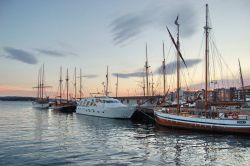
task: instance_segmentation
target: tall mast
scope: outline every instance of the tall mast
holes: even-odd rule
[[[206,4],[206,24],[204,28],[205,30],[206,43],[205,44],[205,109],[209,108],[208,107],[208,71],[209,71],[208,69],[209,65],[208,67],[209,59],[209,31],[210,27],[208,25],[208,4]]]
[[[62,77],[62,67],[60,67],[60,74],[59,85],[60,97],[59,95],[60,99],[60,103],[61,103],[62,95],[62,80],[63,82]]]
[[[40,79],[41,71],[41,67],[38,72],[38,84],[37,89],[38,87],[37,95],[38,100],[40,97]]]
[[[67,69],[66,82],[66,89],[67,87],[66,91],[67,95],[66,93],[67,97],[67,103],[68,101],[68,80],[69,82],[68,73],[68,69]]]
[[[105,95],[108,96],[108,88],[109,78],[107,77],[109,77],[108,73],[109,75],[108,70],[108,65],[107,67],[106,80],[106,90]]]
[[[118,73],[117,75],[116,88],[116,96],[117,98],[118,88]]]
[[[151,71],[151,77],[152,75],[151,79],[152,83],[151,82],[151,87],[152,93],[151,91],[153,97],[154,95],[154,84],[153,77],[153,73]]]
[[[149,94],[149,86],[148,73],[148,67],[149,69],[148,62],[147,49],[147,42],[146,45],[146,60],[145,64],[146,76],[146,83],[147,93],[147,97]]]
[[[81,101],[82,93],[82,69],[80,69],[80,84],[79,97]]]
[[[41,89],[41,98],[43,98],[43,94],[44,86],[44,65],[43,63],[42,70],[42,76]]]
[[[175,21],[175,23],[177,27],[177,113],[181,112],[180,111],[180,105],[179,101],[180,97],[179,95],[180,85],[180,79],[179,81],[180,73],[180,54],[179,56],[180,50],[179,35],[179,30],[178,15]]]
[[[146,93],[145,92],[145,78],[143,74],[143,88],[142,86],[143,90],[143,95],[145,98]]]
[[[243,95],[244,101],[246,101],[245,92],[244,86],[244,82],[241,68],[240,60],[238,58],[239,68],[240,76],[242,91],[243,91]]]
[[[75,101],[76,99],[77,90],[76,86],[77,88],[76,77],[76,66],[74,72],[74,78],[75,76],[74,80],[75,80],[74,84],[75,94]]]
[[[165,60],[165,56],[164,45],[164,41],[163,44],[163,63],[162,65],[163,69],[162,67],[163,71],[163,80],[164,92],[163,90],[164,93],[164,97],[166,94],[166,73]]]

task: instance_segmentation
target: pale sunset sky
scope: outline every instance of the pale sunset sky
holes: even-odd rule
[[[175,90],[175,51],[166,29],[167,25],[175,38],[176,36],[176,27],[174,23],[175,19],[179,15],[181,51],[189,68],[182,70],[182,88],[196,89],[203,88],[200,84],[204,79],[204,42],[205,4],[208,3],[209,9],[212,43],[216,43],[217,50],[211,48],[210,65],[217,63],[219,67],[209,70],[215,79],[233,80],[232,86],[239,86],[239,76],[238,57],[241,64],[245,85],[250,85],[250,9],[250,0],[244,0],[0,0],[0,96],[36,96],[36,90],[31,88],[37,84],[38,70],[44,62],[45,68],[45,83],[53,87],[45,91],[51,97],[55,97],[58,87],[60,65],[63,69],[63,78],[65,78],[67,68],[69,69],[70,83],[71,89],[73,89],[73,73],[76,66],[78,75],[81,67],[83,75],[83,92],[86,97],[91,92],[103,91],[102,83],[105,79],[106,69],[109,66],[111,96],[115,94],[116,77],[111,74],[120,73],[118,95],[142,95],[142,79],[140,75],[145,63],[145,48],[147,43],[150,70],[154,75],[154,89],[157,94],[162,93],[162,77],[158,71],[162,63],[162,43],[165,43],[165,52],[167,68],[167,87],[171,90]],[[79,88],[79,77],[77,83]],[[222,76],[222,72],[226,74]]]

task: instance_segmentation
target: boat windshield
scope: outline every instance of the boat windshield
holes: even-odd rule
[[[115,100],[101,100],[102,103],[119,103],[119,101]]]

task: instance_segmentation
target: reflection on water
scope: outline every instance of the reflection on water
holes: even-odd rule
[[[0,165],[46,165],[50,164],[75,165],[96,165],[100,164],[107,165],[203,165],[248,165],[250,158],[249,154],[250,150],[250,136],[238,136],[219,134],[204,133],[181,130],[168,129],[150,124],[146,124],[138,122],[133,122],[129,120],[118,120],[87,116],[83,115],[63,113],[52,110],[40,110],[32,109],[29,102],[0,102]]]

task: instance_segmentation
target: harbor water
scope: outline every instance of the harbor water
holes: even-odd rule
[[[250,165],[250,136],[243,135],[221,134],[217,134],[171,129],[164,128],[151,123],[146,123],[142,121],[123,120],[119,120],[87,116],[74,113],[64,113],[51,110],[40,110],[32,108],[31,102],[14,102],[0,101],[0,165],[146,165],[150,166],[155,165]]]

